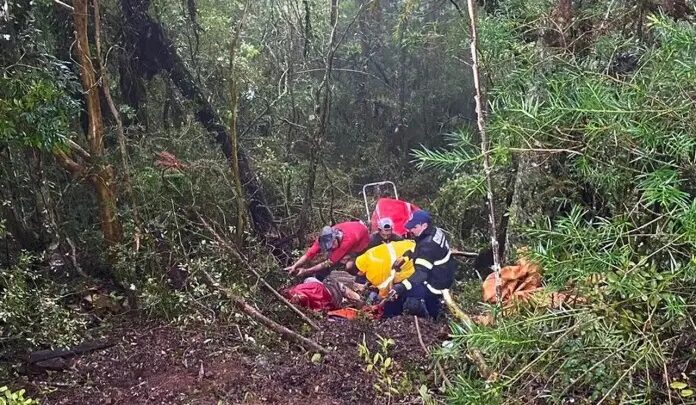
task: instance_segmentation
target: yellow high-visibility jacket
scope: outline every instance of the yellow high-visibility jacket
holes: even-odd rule
[[[415,242],[411,240],[404,240],[387,243],[383,243],[368,250],[356,259],[355,264],[359,272],[365,275],[370,284],[379,289],[380,296],[385,297],[394,283],[400,282],[410,277],[415,271],[413,261],[407,258],[398,271],[392,270],[392,265],[397,259],[402,257],[406,251],[415,249]]]

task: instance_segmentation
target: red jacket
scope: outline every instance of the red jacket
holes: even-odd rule
[[[334,264],[338,263],[347,256],[352,253],[358,254],[364,252],[367,248],[369,241],[369,233],[368,229],[362,222],[354,221],[335,224],[332,228],[339,230],[344,234],[337,248],[330,252],[328,259]],[[321,251],[319,242],[317,239],[306,253],[308,259],[312,259],[318,255]]]

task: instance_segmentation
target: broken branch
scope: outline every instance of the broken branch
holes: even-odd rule
[[[245,265],[244,267],[258,278],[265,287],[277,298],[300,317],[315,330],[319,329],[318,325],[314,322],[270,285],[256,270],[249,266]],[[232,254],[241,262],[247,264],[247,262],[236,249],[224,240],[205,220],[200,214],[198,214],[199,218],[206,229],[223,248]]]
[[[470,317],[465,313],[460,308],[453,299],[449,291],[450,290],[443,290],[443,297],[447,305],[452,312],[464,325],[469,332],[474,324],[474,323]],[[496,378],[496,374],[491,371],[485,362],[484,358],[480,351],[475,349],[469,349],[468,356],[476,365],[481,375],[488,380],[493,380]]]
[[[54,0],[54,3],[67,9],[71,11],[74,11],[74,8],[71,6],[59,0]]]
[[[211,287],[215,288],[224,293],[227,297],[234,305],[238,309],[267,327],[271,330],[290,340],[295,341],[310,349],[323,353],[328,353],[328,350],[312,340],[307,338],[272,320],[264,315],[230,290],[221,286],[204,270],[201,270],[207,282]]]

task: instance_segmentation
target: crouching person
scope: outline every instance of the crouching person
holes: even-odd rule
[[[293,264],[285,269],[292,276],[307,277],[312,276],[320,280],[324,280],[332,270],[343,264],[350,271],[354,266],[354,258],[366,250],[369,242],[369,232],[367,228],[362,222],[354,221],[349,221],[330,226],[325,226],[317,239],[304,255]],[[303,267],[321,253],[325,253],[327,258],[316,265],[307,268]]]
[[[414,212],[405,226],[415,237],[416,246],[410,257],[414,264],[415,272],[407,279],[394,285],[389,294],[391,298],[384,306],[384,317],[393,317],[403,313],[425,317],[437,318],[441,309],[441,299],[443,292],[452,286],[457,265],[451,257],[448,241],[443,230],[434,226],[429,213],[423,210],[419,210]],[[397,261],[394,266],[399,266],[401,261]]]
[[[405,280],[415,272],[412,260],[404,260],[395,266],[395,262],[408,251],[413,251],[416,243],[410,240],[404,240],[393,242],[383,243],[369,249],[363,254],[357,257],[355,265],[359,275],[365,278],[373,288],[377,289],[379,297],[383,298],[387,297],[392,285]]]

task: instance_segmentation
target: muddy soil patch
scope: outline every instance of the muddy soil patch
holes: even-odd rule
[[[426,377],[432,365],[421,346],[411,316],[382,321],[321,322],[321,330],[310,336],[331,351],[320,359],[298,348],[280,342],[269,349],[255,349],[234,326],[200,325],[180,327],[133,320],[114,326],[108,335],[116,344],[111,348],[74,358],[68,370],[56,373],[21,376],[11,386],[26,388],[32,397],[41,400],[43,404],[259,404],[264,403],[287,404],[371,404],[384,402],[374,391],[375,374],[366,372],[364,363],[358,355],[358,346],[364,337],[370,350],[378,350],[378,336],[389,337],[395,341],[388,354],[394,359],[394,373],[419,372]],[[437,345],[447,336],[447,324],[419,320],[423,342],[430,347]],[[418,399],[415,392],[404,395],[400,403],[412,403]]]

